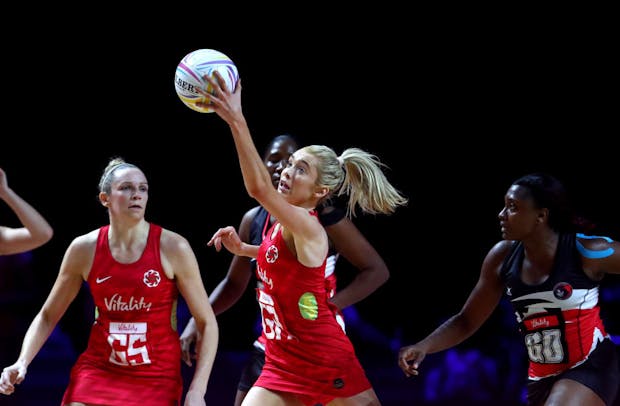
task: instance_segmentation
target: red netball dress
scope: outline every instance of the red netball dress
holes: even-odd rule
[[[295,394],[306,404],[327,403],[336,397],[348,397],[372,388],[356,356],[353,346],[335,317],[337,308],[328,301],[330,292],[326,289],[325,274],[326,261],[319,267],[307,267],[299,263],[287,247],[282,236],[280,224],[276,222],[269,230],[259,248],[256,273],[263,285],[257,293],[262,315],[263,331],[266,341],[266,360],[262,372],[255,385],[276,391],[282,391]],[[314,210],[311,215],[317,216]]]
[[[108,243],[108,225],[100,228],[93,264],[87,281],[96,306],[96,319],[92,327],[87,349],[80,356],[72,369],[69,385],[64,394],[63,403],[80,402],[91,404],[120,405],[126,406],[177,405],[181,402],[182,386],[179,337],[176,327],[176,310],[178,291],[175,282],[166,277],[160,261],[160,243],[161,227],[151,223],[146,247],[140,259],[130,264],[119,263],[112,257]]]

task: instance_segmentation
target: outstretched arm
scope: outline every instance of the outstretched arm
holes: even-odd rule
[[[0,167],[0,199],[4,200],[16,215],[19,219],[23,227],[15,228],[0,226],[0,255],[5,255],[23,252],[36,248],[47,242],[52,238],[53,232],[52,228],[41,214],[9,187],[5,172]]]
[[[239,80],[234,92],[230,92],[226,86],[220,85],[225,83],[218,71],[213,72],[216,80],[207,75],[205,79],[212,85],[215,95],[203,92],[211,101],[210,107],[229,125],[237,152],[246,190],[251,197],[255,199],[284,226],[287,230],[293,234],[296,241],[313,241],[321,234],[316,231],[322,228],[313,216],[308,216],[308,210],[288,203],[273,187],[272,181],[263,161],[254,144],[249,129],[242,111],[241,100],[241,80]],[[244,253],[240,255],[252,256]],[[303,264],[303,258],[299,258]]]
[[[212,103],[207,105],[212,108],[230,127],[239,158],[239,162],[241,169],[246,189],[252,197],[264,190],[270,191],[275,193],[270,176],[254,144],[244,115],[242,111],[241,98],[241,80],[239,80],[232,94],[226,86],[220,86],[220,83],[225,83],[218,71],[214,72],[215,80],[208,75],[204,77],[213,87],[215,95],[208,95]]]
[[[418,375],[418,367],[427,354],[438,352],[456,346],[476,332],[488,318],[499,303],[502,295],[504,286],[499,274],[500,267],[508,249],[508,242],[502,240],[490,250],[483,263],[479,279],[462,308],[457,314],[451,317],[426,337],[417,343],[409,346],[402,347],[399,352],[398,361],[400,367],[407,376]]]
[[[230,252],[237,256],[242,256],[256,258],[258,254],[258,246],[245,243],[240,238],[233,226],[227,226],[217,230],[208,242],[207,246],[214,246],[218,253],[221,249],[222,245]]]

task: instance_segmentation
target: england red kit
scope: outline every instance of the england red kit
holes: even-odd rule
[[[257,292],[263,323],[263,332],[266,339],[266,360],[262,372],[255,385],[272,390],[295,394],[306,404],[327,403],[337,397],[348,397],[372,388],[355,354],[353,346],[335,317],[337,308],[328,301],[330,292],[326,288],[325,269],[326,261],[321,266],[312,268],[301,265],[287,247],[281,233],[281,226],[276,222],[265,235],[258,252],[256,273],[263,285]]]
[[[134,263],[126,264],[119,263],[112,257],[108,243],[108,225],[100,228],[93,264],[87,281],[96,306],[96,319],[92,327],[87,349],[80,356],[72,370],[69,384],[62,403],[79,402],[91,404],[135,406],[154,405],[179,405],[182,389],[179,336],[176,327],[176,308],[178,292],[175,282],[166,277],[160,261],[160,245],[161,227],[151,224],[147,243],[141,258]]]

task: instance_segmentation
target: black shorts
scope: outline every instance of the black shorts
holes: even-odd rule
[[[558,375],[546,378],[536,381],[528,381],[527,388],[527,405],[534,405],[542,404],[549,394],[554,383],[561,379],[570,379],[578,382],[590,388],[600,397],[604,400],[606,405],[612,405],[620,385],[620,363],[618,359],[618,352],[615,344],[610,339],[606,339],[598,345],[587,361],[578,366],[568,370]]]
[[[244,392],[248,392],[250,388],[254,385],[260,374],[265,363],[265,355],[264,351],[254,347],[249,360],[243,369],[238,386],[238,390]]]

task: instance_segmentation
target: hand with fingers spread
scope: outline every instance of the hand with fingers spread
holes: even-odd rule
[[[203,108],[208,107],[218,114],[222,119],[230,125],[239,120],[245,121],[242,111],[241,96],[241,79],[238,80],[234,90],[231,92],[228,88],[224,79],[218,71],[215,71],[212,76],[206,75],[202,78],[212,87],[212,91],[208,93],[207,89],[203,89],[197,88],[197,91],[209,99],[209,103],[197,102],[196,106]]]
[[[230,252],[236,255],[241,255],[243,242],[241,240],[233,226],[229,226],[222,228],[218,229],[207,243],[208,246],[215,246],[216,251],[221,251],[222,244]]]

